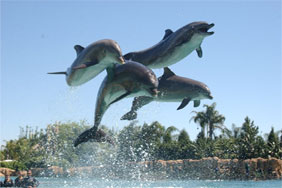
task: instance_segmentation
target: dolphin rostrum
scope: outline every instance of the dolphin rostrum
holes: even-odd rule
[[[95,42],[91,44],[85,48],[79,45],[75,45],[74,48],[77,53],[77,57],[74,61],[70,68],[68,68],[66,72],[53,72],[47,74],[65,74],[67,83],[70,86],[78,86],[88,81],[96,76],[108,67],[113,66],[115,63],[124,64],[124,59],[123,59],[121,50],[117,42],[109,39],[100,40]]]
[[[100,134],[101,130],[97,130],[100,123],[104,114],[110,105],[126,97],[146,96],[153,97],[157,95],[158,80],[153,71],[141,64],[136,62],[129,61],[122,65],[117,65],[113,68],[108,68],[107,70],[108,74],[103,81],[99,89],[97,97],[95,112],[95,122],[93,127],[85,131],[75,140],[74,144],[75,148],[78,145],[91,139],[92,140],[98,141],[100,140],[109,141],[110,139],[105,138],[105,134]]]
[[[207,31],[215,25],[213,23],[209,24],[205,22],[193,22],[181,28],[174,32],[169,29],[166,30],[163,38],[160,42],[153,46],[147,49],[141,51],[128,53],[129,54],[123,55],[125,59],[139,62],[146,66],[150,68],[163,68],[176,63],[184,58],[188,55],[193,51],[196,50],[199,57],[202,57],[202,53],[201,44],[204,38],[213,34],[215,32],[209,32]]]
[[[181,102],[181,103],[177,110],[184,108],[190,101],[194,101],[194,107],[199,107],[201,99],[212,99],[211,93],[208,87],[203,83],[188,78],[182,77],[176,75],[168,68],[164,68],[164,74],[159,78],[158,95],[154,98],[149,96],[145,96],[135,97],[130,111],[123,116],[120,120],[132,120],[137,118],[137,114],[136,111],[145,105],[153,101],[166,102]]]

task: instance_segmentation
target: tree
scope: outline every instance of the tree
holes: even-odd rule
[[[172,126],[169,126],[164,132],[162,136],[162,140],[160,144],[159,144],[157,149],[157,153],[156,155],[158,159],[169,160],[177,159],[178,153],[178,148],[177,141],[173,139],[173,137],[172,133],[178,130],[176,127]]]
[[[178,159],[189,159],[194,158],[195,154],[195,147],[191,140],[190,139],[188,133],[184,130],[182,130],[179,135],[178,138]]]
[[[277,132],[275,133],[274,129],[272,126],[270,133],[268,134],[267,141],[267,156],[270,157],[274,157],[279,158],[282,151],[281,150],[278,136],[279,132]]]
[[[237,156],[241,159],[248,159],[256,157],[256,149],[258,149],[254,146],[256,146],[258,130],[259,129],[256,125],[255,127],[254,121],[252,121],[248,118],[250,117],[246,117],[241,129],[241,130],[237,143],[239,147],[239,156]]]
[[[138,157],[137,155],[138,149],[139,149],[137,140],[141,138],[137,138],[140,136],[141,128],[141,127],[134,124],[137,122],[133,122],[123,128],[120,132],[118,136],[118,140],[119,148],[117,156],[118,161],[138,161]]]
[[[224,125],[223,124],[225,120],[225,117],[222,115],[216,110],[215,111],[216,103],[214,103],[210,106],[209,105],[205,105],[203,106],[207,109],[205,111],[199,112],[193,111],[196,115],[191,118],[192,119],[193,119],[195,123],[197,123],[201,126],[202,130],[202,131],[205,135],[205,129],[207,130],[207,134],[210,139],[213,139],[214,133],[216,129],[223,129]]]
[[[172,141],[172,132],[174,132],[178,130],[176,127],[172,126],[171,126],[169,127],[165,130],[165,132],[163,138],[163,142],[166,143],[171,143]]]

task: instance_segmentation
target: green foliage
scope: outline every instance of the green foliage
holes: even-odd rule
[[[237,156],[241,159],[248,159],[256,157],[257,149],[255,146],[257,145],[257,139],[259,127],[255,126],[254,121],[252,121],[247,117],[246,116],[245,121],[242,126],[241,132],[238,139],[239,151],[239,156]]]
[[[188,133],[184,130],[182,130],[179,135],[178,138],[178,158],[181,159],[189,159],[194,158],[196,149],[196,147],[190,139]]]
[[[21,162],[17,161],[5,162],[1,161],[3,162],[0,162],[0,167],[13,169],[20,170],[25,170],[27,169],[26,165]]]
[[[83,121],[79,123],[74,122],[60,123],[60,122],[48,125],[45,131],[37,134],[30,132],[28,137],[24,136],[16,140],[11,140],[7,142],[4,148],[1,152],[2,160],[9,159],[16,160],[15,164],[11,163],[9,167],[16,169],[25,169],[35,167],[60,166],[66,168],[78,166],[97,165],[104,164],[110,161],[114,156],[111,155],[110,148],[105,144],[100,144],[86,143],[76,148],[73,147],[73,141],[79,134],[90,127]],[[112,133],[108,130],[104,130],[111,135]],[[106,127],[101,126],[102,130]],[[22,132],[28,132],[23,129]]]
[[[266,152],[268,157],[274,157],[278,158],[281,157],[282,149],[279,141],[279,137],[278,136],[279,132],[275,133],[273,126],[269,134],[268,135],[267,141]]]
[[[1,161],[12,158],[13,162],[0,162],[0,167],[4,167],[21,170],[36,167],[59,166],[65,168],[80,166],[94,166],[108,164],[115,162],[133,162],[149,160],[153,160],[200,159],[206,157],[217,157],[225,159],[230,158],[248,159],[259,157],[265,158],[274,157],[282,159],[282,131],[277,132],[272,128],[266,139],[259,135],[259,128],[247,116],[241,127],[237,127],[233,125],[231,130],[223,126],[225,118],[215,110],[215,103],[210,106],[205,105],[207,111],[201,112],[193,112],[197,114],[192,119],[200,125],[201,129],[195,141],[191,141],[188,134],[185,130],[178,131],[176,127],[172,126],[166,128],[158,122],[154,122],[150,124],[137,125],[136,121],[131,123],[118,132],[111,131],[105,126],[99,126],[103,130],[115,140],[116,138],[116,146],[112,147],[106,143],[94,143],[88,142],[80,145],[76,148],[73,147],[73,141],[79,134],[90,127],[84,121],[78,122],[55,123],[48,125],[46,129],[39,132],[27,126],[26,129],[21,129],[21,135],[19,139],[8,141],[0,153],[0,157]],[[215,130],[220,130],[222,134],[216,135]]]
[[[215,134],[215,130],[218,129],[224,130],[224,126],[223,124],[225,120],[225,117],[222,115],[216,110],[215,111],[216,103],[214,103],[210,106],[209,105],[205,105],[203,106],[207,109],[205,111],[201,112],[192,111],[196,114],[196,115],[191,118],[194,122],[199,124],[202,130],[202,133],[205,134],[205,129],[207,130],[207,134],[210,139],[212,139]]]

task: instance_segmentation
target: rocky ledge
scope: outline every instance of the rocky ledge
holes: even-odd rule
[[[193,160],[189,159],[179,160],[173,160],[165,161],[161,160],[155,161],[149,161],[138,163],[138,165],[141,170],[141,175],[145,174],[151,177],[157,177],[157,179],[164,179],[168,178],[175,179],[208,179],[213,180],[217,179],[228,180],[260,180],[277,179],[281,179],[282,171],[282,160],[274,158],[267,159],[259,158],[251,159],[247,160],[229,159],[220,159],[216,157],[211,158],[204,158],[200,160]],[[132,163],[125,169],[130,169],[130,166],[134,167],[137,165]],[[127,173],[121,173],[125,175]]]

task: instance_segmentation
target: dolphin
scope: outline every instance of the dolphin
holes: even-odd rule
[[[95,42],[91,44],[85,48],[79,45],[75,45],[74,48],[76,50],[77,56],[70,68],[68,68],[66,72],[52,72],[47,74],[62,74],[66,75],[66,81],[69,86],[78,86],[88,81],[96,76],[108,67],[113,66],[115,63],[124,64],[124,59],[123,59],[121,50],[117,42],[113,40],[107,39],[103,39],[105,40],[100,40]]]
[[[181,28],[174,32],[169,29],[166,30],[163,38],[160,42],[153,46],[147,49],[141,51],[129,53],[123,56],[127,60],[131,60],[139,62],[148,67],[153,69],[158,68],[163,68],[176,63],[184,58],[192,52],[192,51],[196,50],[199,57],[202,57],[203,51],[202,53],[201,44],[204,38],[215,33],[207,31],[215,25],[213,23],[209,24],[205,22],[193,22]]]
[[[99,90],[97,97],[95,112],[95,118],[93,127],[85,131],[75,140],[74,144],[75,148],[78,145],[91,139],[96,141],[103,140],[111,142],[109,138],[103,138],[106,134],[98,134],[99,131],[97,131],[101,121],[104,114],[111,104],[121,100],[126,97],[146,96],[153,97],[157,95],[158,80],[156,76],[152,70],[139,63],[130,61],[122,65],[117,65],[113,68],[107,68],[107,75],[101,84]]]
[[[122,116],[121,120],[132,120],[137,118],[137,114],[136,111],[145,105],[153,101],[166,102],[181,102],[181,103],[177,110],[184,108],[190,101],[194,101],[194,107],[199,107],[201,99],[211,99],[213,98],[211,94],[210,90],[205,84],[198,81],[183,77],[178,76],[173,73],[170,69],[166,67],[163,74],[159,79],[158,94],[155,98],[149,96],[145,96],[135,97],[130,111],[123,116]]]

